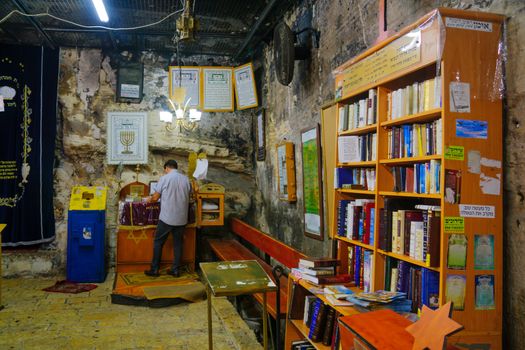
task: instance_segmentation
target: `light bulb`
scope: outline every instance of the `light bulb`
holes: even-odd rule
[[[180,108],[177,108],[175,112],[177,119],[183,119],[184,115],[184,110],[179,107]]]
[[[160,119],[162,122],[166,122],[171,123],[173,119],[173,116],[171,112],[165,111],[160,111],[159,113]]]
[[[196,109],[190,109],[189,114],[189,116],[190,120],[195,121],[200,121],[202,113],[202,112]]]

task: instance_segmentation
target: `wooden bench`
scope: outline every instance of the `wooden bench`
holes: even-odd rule
[[[302,253],[262,232],[238,219],[231,219],[231,231],[235,234],[288,268],[297,267],[299,259],[306,257]],[[214,239],[209,241],[213,251],[219,259],[226,261],[251,260],[257,260],[263,268],[275,282],[272,272],[273,267],[263,259],[258,256],[238,241],[233,239],[223,240]],[[280,281],[280,308],[279,317],[277,317],[276,296],[276,292],[267,293],[267,309],[269,314],[275,319],[281,318],[286,315],[287,308],[288,282],[286,276],[281,276]],[[263,300],[263,294],[255,294],[254,296],[257,301],[262,304]]]

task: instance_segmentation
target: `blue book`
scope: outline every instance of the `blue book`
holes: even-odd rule
[[[346,228],[347,210],[347,206],[350,201],[351,200],[340,200],[339,203],[338,209],[338,213],[337,232],[338,236],[346,236],[347,226]]]
[[[360,286],[360,276],[361,256],[361,247],[357,246],[355,246],[354,265],[354,281],[356,286]]]
[[[429,270],[422,267],[422,290],[421,295],[422,303],[432,309],[437,309],[439,306],[438,302],[439,298],[439,274],[435,271]]]
[[[310,324],[309,335],[307,336],[311,339],[312,339],[315,327],[318,320],[319,312],[322,303],[323,303],[321,299],[317,298],[313,305],[313,307],[312,316]]]
[[[343,185],[349,184],[353,184],[354,183],[353,170],[352,168],[343,167],[341,168],[335,168],[335,187],[339,189],[343,187]]]
[[[375,212],[375,208],[371,208],[370,213],[370,233],[369,244],[373,246],[374,244],[374,238]]]

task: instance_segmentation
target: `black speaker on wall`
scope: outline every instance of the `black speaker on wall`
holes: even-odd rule
[[[116,102],[122,102],[139,103],[142,101],[143,93],[143,64],[139,62],[126,62],[120,64],[117,75],[117,79]]]

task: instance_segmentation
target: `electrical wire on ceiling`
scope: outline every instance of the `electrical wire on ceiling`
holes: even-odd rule
[[[163,22],[174,15],[183,12],[185,9],[184,1],[181,0],[182,8],[167,15],[161,19],[155,22],[148,24],[139,26],[131,27],[113,28],[104,26],[94,25],[85,25],[73,22],[56,16],[49,13],[27,14],[22,12],[18,10],[14,10],[7,14],[4,18],[0,19],[0,25],[4,22],[11,16],[14,14],[18,14],[25,17],[50,17],[56,20],[60,21],[79,27],[89,29],[103,29],[113,31],[119,31],[134,30],[141,29],[157,25]],[[194,7],[196,1],[194,1]]]

